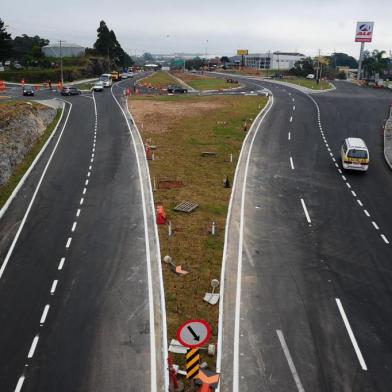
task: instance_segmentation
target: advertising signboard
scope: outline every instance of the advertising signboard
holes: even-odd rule
[[[248,50],[242,49],[238,49],[237,51],[237,55],[239,56],[248,55]]]
[[[373,30],[374,26],[374,22],[357,22],[356,33],[355,38],[355,42],[371,42],[372,40]]]

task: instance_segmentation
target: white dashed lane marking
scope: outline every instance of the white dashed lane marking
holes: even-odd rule
[[[71,232],[74,232],[76,228],[77,224],[76,220],[75,223],[74,221],[71,229]]]
[[[62,270],[63,267],[65,262],[65,258],[64,257],[62,258],[61,259],[59,263],[58,270]]]
[[[34,338],[29,351],[28,355],[28,359],[30,359],[34,356],[35,350],[37,346],[39,340],[39,336],[37,334]]]
[[[78,209],[76,213],[76,217],[79,217],[81,212],[81,209]]]
[[[301,202],[305,215],[306,218],[308,223],[311,224],[311,220],[306,206],[305,202],[301,197]]]
[[[40,323],[42,326],[45,322],[50,308],[50,305],[48,304],[46,305],[45,306],[43,312],[41,316]]]
[[[66,244],[66,248],[69,249],[70,246],[72,241],[72,237],[69,237]]]
[[[292,157],[290,157],[290,161],[291,169],[294,170],[295,169]]]
[[[317,114],[320,132],[323,140],[331,158],[334,163],[337,170],[341,176],[342,179],[345,183],[347,187],[351,192],[352,196],[356,197],[357,198],[357,194],[356,193],[352,188],[351,184],[348,182],[346,177],[343,173],[335,159],[326,138],[322,129],[321,120],[321,116],[319,108],[316,102],[313,98],[311,98],[314,102],[316,106],[317,110]],[[389,244],[389,240],[387,238],[384,234],[380,234],[381,237],[386,244]],[[363,203],[360,199],[355,199],[360,207],[363,207]],[[371,216],[367,209],[363,209],[364,214],[368,217],[370,217]],[[377,230],[379,230],[379,226],[373,221],[372,222],[373,227]],[[301,201],[302,203],[302,198]]]
[[[51,287],[50,292],[50,293],[52,296],[55,292],[57,287],[58,281],[59,280],[54,280]]]

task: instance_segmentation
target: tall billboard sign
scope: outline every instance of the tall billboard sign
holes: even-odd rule
[[[374,26],[374,22],[357,22],[356,33],[355,38],[355,42],[371,42],[372,40],[373,30]]]

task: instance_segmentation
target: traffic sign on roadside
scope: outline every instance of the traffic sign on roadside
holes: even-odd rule
[[[179,342],[184,346],[190,348],[194,348],[203,346],[209,339],[211,334],[211,329],[208,323],[203,320],[189,320],[184,323],[178,328],[176,337]]]

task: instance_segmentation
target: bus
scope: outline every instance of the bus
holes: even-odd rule
[[[104,87],[110,87],[112,84],[112,75],[110,74],[102,74],[99,79],[102,82]]]

